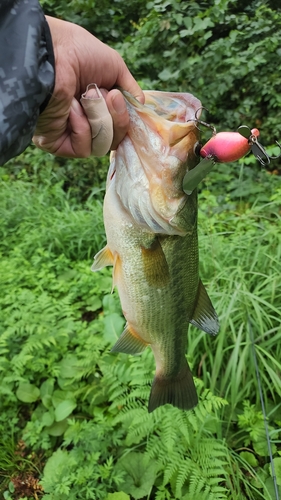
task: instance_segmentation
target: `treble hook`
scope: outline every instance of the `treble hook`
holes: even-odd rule
[[[202,110],[206,110],[208,113],[208,109],[202,106],[203,107],[198,108],[195,113],[195,119],[193,119],[187,120],[187,122],[191,121],[195,122],[195,125],[197,129],[201,132],[203,131],[198,127],[198,123],[212,130],[213,136],[216,135],[216,128],[212,125],[207,123],[207,122],[200,120],[197,116],[198,112]]]
[[[238,132],[246,138],[247,138],[252,152],[263,167],[270,165],[270,160],[278,159],[281,155],[281,144],[277,141],[275,141],[278,146],[280,150],[280,154],[277,156],[270,156],[262,145],[258,140],[258,134],[252,134],[250,128],[244,125],[238,128]],[[253,129],[256,130],[258,129]]]
[[[271,156],[267,153],[265,149],[259,142],[255,136],[252,138],[250,138],[249,142],[251,146],[251,150],[254,155],[255,156],[262,166],[267,166],[270,164],[270,160],[278,159],[281,155],[281,146],[279,142],[275,141],[278,146],[280,150],[280,154],[277,156]]]

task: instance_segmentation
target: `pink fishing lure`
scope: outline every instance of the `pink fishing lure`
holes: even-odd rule
[[[219,163],[223,163],[235,161],[241,158],[249,152],[251,148],[249,141],[238,132],[220,132],[215,135],[201,148],[200,152],[200,156],[204,158],[208,156],[213,157],[214,161]],[[259,135],[259,130],[255,128],[251,130],[251,134],[256,137],[260,136]]]

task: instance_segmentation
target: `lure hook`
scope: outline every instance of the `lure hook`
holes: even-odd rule
[[[270,160],[278,159],[281,155],[281,147],[280,143],[276,141],[276,143],[279,147],[280,151],[279,155],[275,156],[270,156],[266,151],[264,147],[259,143],[258,139],[254,136],[250,136],[249,141],[249,142],[251,146],[251,150],[254,155],[260,163],[263,166],[267,166],[270,164]]]
[[[195,113],[195,119],[193,119],[187,120],[187,122],[191,121],[195,122],[195,125],[197,129],[201,132],[203,132],[202,131],[198,125],[199,124],[204,126],[212,130],[213,136],[216,135],[216,128],[212,125],[204,121],[199,119],[197,115],[198,115],[199,111],[204,110],[208,112],[208,109],[202,106],[203,107],[198,108]]]
[[[259,133],[257,129],[250,130],[249,127],[243,125],[238,128],[238,132],[243,136],[248,139],[249,144],[252,152],[262,166],[267,166],[270,164],[270,160],[278,159],[281,155],[281,144],[276,141],[276,143],[279,147],[280,151],[279,155],[275,156],[270,156],[266,151],[264,147],[258,140]]]

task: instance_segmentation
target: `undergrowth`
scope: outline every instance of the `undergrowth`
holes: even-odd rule
[[[0,211],[0,274],[1,278],[0,299],[0,491],[6,500],[41,498],[45,500],[110,500],[143,499],[168,500],[273,499],[274,491],[252,349],[251,332],[253,333],[264,395],[273,456],[279,489],[281,482],[281,383],[281,308],[281,233],[280,208],[281,192],[272,182],[271,200],[247,204],[242,196],[239,202],[228,194],[216,193],[211,185],[201,192],[199,202],[199,230],[201,278],[207,287],[220,319],[220,331],[215,340],[191,327],[188,336],[188,359],[193,369],[200,402],[193,412],[183,412],[167,405],[148,415],[147,402],[154,371],[154,359],[149,349],[140,358],[108,352],[125,326],[116,290],[111,296],[111,270],[91,274],[90,267],[94,255],[104,244],[101,196],[95,191],[82,203],[71,190],[66,192],[62,181],[34,184],[22,173],[16,182],[5,176],[1,184]]]

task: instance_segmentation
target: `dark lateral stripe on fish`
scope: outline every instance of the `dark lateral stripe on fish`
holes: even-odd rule
[[[170,404],[182,410],[190,410],[198,404],[198,398],[192,375],[189,367],[186,361],[186,366],[180,371],[178,375],[172,378],[166,378],[156,375],[153,381],[149,400],[148,409],[149,413],[153,411],[158,407],[166,404]]]

